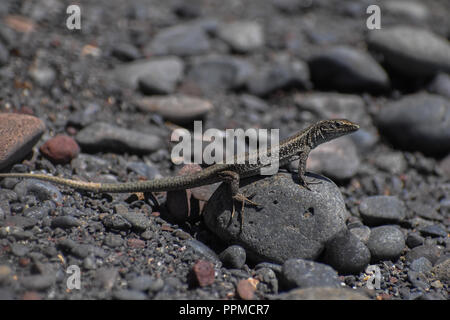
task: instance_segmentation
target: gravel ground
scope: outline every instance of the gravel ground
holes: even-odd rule
[[[37,172],[98,182],[119,182],[151,179],[202,170],[196,165],[179,166],[171,163],[171,130],[178,127],[193,128],[193,120],[203,120],[203,128],[278,128],[282,139],[318,120],[329,118],[346,118],[361,125],[360,131],[323,145],[312,152],[307,162],[312,192],[298,187],[295,181],[296,161],[273,176],[242,181],[242,192],[253,195],[260,207],[247,206],[232,218],[227,186],[212,185],[185,191],[154,194],[94,194],[35,180],[3,179],[0,183],[0,299],[190,299],[261,300],[310,299],[447,300],[449,286],[450,174],[450,3],[446,0],[421,1],[381,1],[381,30],[369,30],[366,25],[368,1],[282,0],[217,1],[209,0],[182,1],[106,0],[77,2],[81,9],[81,30],[66,28],[67,8],[73,2],[64,0],[18,1],[0,1],[0,171],[5,172]],[[79,290],[74,277],[80,271]]]

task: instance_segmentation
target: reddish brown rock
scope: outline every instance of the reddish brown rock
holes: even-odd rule
[[[36,28],[34,21],[24,16],[18,15],[8,15],[3,20],[5,24],[16,31],[20,32],[25,33],[33,32]]]
[[[34,291],[28,291],[24,293],[22,297],[22,300],[40,300],[42,299],[39,293],[38,293]]]
[[[128,239],[127,243],[129,248],[144,248],[145,246],[145,241],[139,239],[135,239],[131,238],[133,239]]]
[[[193,281],[195,282],[194,284],[201,286],[199,287],[204,287],[213,284],[215,279],[215,271],[213,263],[209,261],[203,260],[198,260],[193,267],[192,271]]]
[[[45,130],[45,124],[39,119],[33,116],[14,113],[0,113],[0,170],[21,160],[30,152]]]
[[[51,162],[59,164],[65,164],[69,162],[79,154],[80,148],[77,143],[74,139],[68,136],[64,135],[58,135],[53,138],[47,141],[41,146],[40,151],[44,156],[48,158]]]
[[[258,282],[258,280],[251,278],[247,279],[244,279],[239,281],[236,289],[238,294],[241,299],[246,300],[250,300],[254,299],[254,297]]]

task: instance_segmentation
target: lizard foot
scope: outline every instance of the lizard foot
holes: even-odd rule
[[[308,190],[308,191],[312,191],[310,187],[308,186],[314,184],[318,184],[322,183],[320,181],[308,182],[307,182],[303,179],[302,178],[299,182],[299,186],[304,188]]]
[[[233,200],[233,204],[232,211],[231,220],[234,216],[236,211],[235,208],[235,201],[238,201],[242,203],[241,216],[241,229],[242,231],[243,222],[244,224],[243,218],[245,207],[245,202],[255,206],[260,206],[259,204],[251,200],[244,195],[239,193],[236,194],[232,196]],[[249,197],[253,197],[255,195],[253,195]]]

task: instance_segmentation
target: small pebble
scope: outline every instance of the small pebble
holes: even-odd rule
[[[22,257],[26,255],[30,250],[27,246],[17,243],[13,243],[11,246],[11,250],[14,255],[18,257]]]
[[[288,288],[293,288],[300,287],[298,288],[317,287],[340,287],[340,281],[337,272],[329,266],[321,263],[300,259],[290,259],[283,264],[282,273],[284,286]]]
[[[133,248],[145,248],[146,244],[146,242],[144,241],[139,239],[135,239],[131,238],[132,239],[128,239],[127,242],[128,247]]]
[[[432,269],[432,265],[430,261],[424,257],[421,257],[417,259],[413,261],[412,261],[410,266],[411,270],[424,273],[429,271]]]
[[[56,186],[48,182],[42,181],[35,179],[28,179],[21,181],[15,185],[14,190],[18,196],[22,199],[29,195],[33,195],[41,201],[51,200],[57,203],[61,203],[63,198],[62,194]]]
[[[81,226],[81,222],[76,218],[71,216],[60,216],[52,219],[51,226],[52,228],[56,228],[69,229],[69,228]]]
[[[136,229],[138,231],[143,231],[147,229],[151,224],[151,222],[149,218],[145,215],[140,213],[134,212],[125,212],[120,214],[121,216],[131,224],[132,228]]]
[[[428,225],[430,226],[426,226],[419,228],[420,233],[424,236],[438,237],[442,237],[446,238],[448,236],[447,233],[441,226],[437,225]]]
[[[406,215],[406,208],[403,202],[395,196],[369,196],[361,200],[359,207],[359,211],[362,218],[365,224],[372,226],[386,224],[396,223],[404,220]]]
[[[325,251],[324,261],[338,271],[338,272],[346,274],[353,273],[358,273],[364,270],[369,263],[371,258],[371,255],[369,250],[364,243],[355,236],[352,232],[346,230],[338,234],[337,236],[327,243]]]
[[[139,291],[122,289],[114,292],[113,293],[114,298],[120,300],[144,300],[147,298],[146,294],[143,293]]]
[[[264,35],[262,27],[259,23],[254,22],[250,21],[234,21],[230,23],[224,23],[219,26],[218,33],[218,37],[228,43],[234,51],[244,53],[254,51],[260,48],[264,45]]]
[[[421,245],[424,243],[424,238],[418,234],[416,233],[411,233],[413,232],[409,233],[406,239],[406,243],[409,248],[411,248],[411,249]]]
[[[349,229],[351,233],[357,237],[362,243],[367,244],[368,240],[369,240],[371,231],[369,227],[365,226],[358,226],[360,227],[356,227]]]
[[[163,55],[188,56],[202,54],[208,51],[211,45],[205,29],[197,25],[185,25],[179,24],[172,27],[165,28],[160,31],[153,37],[151,42],[144,48],[144,52],[145,56]]]
[[[224,250],[219,256],[220,259],[223,263],[225,267],[238,269],[242,268],[245,263],[246,259],[246,254],[245,249],[240,246],[236,245],[232,245]]]
[[[74,139],[68,136],[64,135],[56,135],[55,137],[45,142],[40,148],[40,152],[51,161],[56,164],[64,164],[68,163],[79,154],[80,148]]]
[[[155,290],[162,282],[160,278],[155,278],[151,276],[147,275],[142,275],[144,276],[139,276],[129,281],[129,286],[132,290],[141,291],[146,291],[150,289],[153,291],[157,291],[159,290]]]
[[[438,260],[442,253],[442,250],[437,246],[435,245],[425,244],[416,247],[412,249],[405,255],[406,261],[411,262],[421,257],[425,257],[426,258],[433,264]]]
[[[194,265],[192,269],[192,273],[195,283],[201,287],[209,286],[210,285],[214,283],[215,277],[215,272],[214,265],[210,261],[202,260],[198,260]]]
[[[250,278],[248,279],[243,279],[238,282],[237,287],[237,292],[240,298],[244,300],[250,300],[254,299],[256,288],[258,282],[256,279]]]
[[[36,275],[26,276],[21,279],[21,282],[24,287],[30,290],[35,290],[39,291],[48,289],[49,288],[55,283],[55,279],[56,279],[54,274],[49,274],[47,275]]]
[[[101,122],[94,122],[94,123],[80,130],[76,136],[76,139],[79,144],[84,150],[97,152],[100,150],[117,152],[122,153],[126,152],[142,154],[146,154],[154,152],[162,147],[162,141],[160,137],[155,135],[147,134],[138,131],[117,127],[107,123]]]
[[[370,251],[372,256],[372,260],[376,261],[381,260],[395,260],[401,253],[405,246],[405,242],[403,234],[397,227],[388,225],[386,226],[382,226],[371,229],[371,233],[367,245]]]
[[[124,242],[123,238],[119,235],[108,233],[105,238],[104,240],[104,244],[111,248],[113,248],[120,247],[123,243]]]
[[[448,282],[450,279],[450,258],[448,258],[443,261],[438,263],[432,268],[431,272],[436,275],[437,278],[443,281]]]

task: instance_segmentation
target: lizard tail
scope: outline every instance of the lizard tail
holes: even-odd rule
[[[61,185],[68,186],[73,188],[78,189],[89,191],[97,192],[101,191],[102,187],[105,186],[104,184],[67,179],[48,175],[42,174],[20,173],[0,173],[0,178],[20,178],[35,179],[52,182]]]

